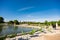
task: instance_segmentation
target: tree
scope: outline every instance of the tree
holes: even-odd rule
[[[4,23],[4,18],[2,17],[0,17],[0,23]]]
[[[8,24],[14,24],[14,22],[13,21],[9,21]]]
[[[59,19],[58,24],[60,27],[60,21]]]
[[[14,24],[19,24],[18,20],[14,20]]]
[[[50,24],[51,23],[46,20],[45,23],[46,26],[49,26]]]
[[[46,19],[45,24],[46,25],[48,26],[48,21]]]
[[[56,21],[52,21],[50,22],[52,25],[56,25]]]

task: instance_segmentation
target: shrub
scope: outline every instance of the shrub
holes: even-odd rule
[[[35,32],[35,30],[33,30],[28,34],[33,35]]]
[[[38,31],[43,32],[42,28]]]
[[[2,37],[0,37],[0,40],[5,40],[6,36]]]
[[[26,34],[26,33],[22,31],[22,33],[21,31],[22,35]]]
[[[8,36],[10,38],[12,38],[16,36],[16,34],[13,34]]]

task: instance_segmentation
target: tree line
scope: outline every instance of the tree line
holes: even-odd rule
[[[47,20],[44,22],[43,23],[39,22],[24,22],[26,21],[22,22],[17,21],[19,20],[13,20],[15,21],[10,20],[10,21],[6,23],[11,24],[30,24],[28,25],[33,24],[43,24],[47,25],[47,26],[51,24],[55,25],[57,22],[60,27],[60,20],[58,21],[52,21],[48,22]],[[4,18],[2,17],[0,17],[0,23],[5,23]]]
[[[4,23],[13,24],[19,24],[18,20],[13,20],[15,21],[10,20],[9,22],[5,22],[3,17],[0,17],[0,23]]]

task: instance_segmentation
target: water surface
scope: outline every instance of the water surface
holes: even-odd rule
[[[38,29],[34,28],[24,27],[19,26],[21,27],[15,26],[6,26],[0,25],[0,36],[7,35],[11,34],[20,33],[23,31],[24,32],[29,32],[34,29],[36,30]]]

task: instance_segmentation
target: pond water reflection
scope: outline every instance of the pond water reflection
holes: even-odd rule
[[[6,26],[0,25],[0,36],[7,35],[11,34],[20,33],[23,31],[24,32],[29,32],[34,29],[36,30],[38,29],[34,28],[24,27],[12,26]]]

